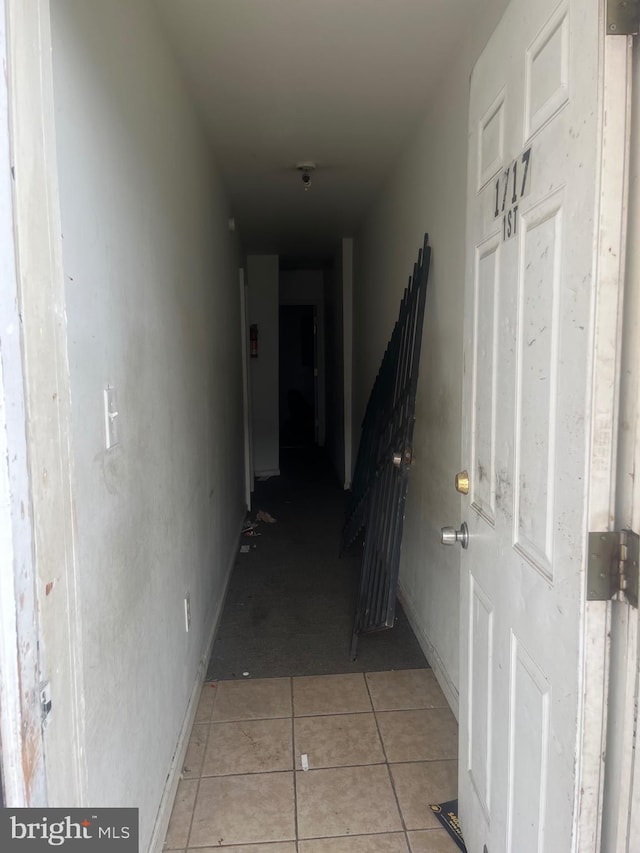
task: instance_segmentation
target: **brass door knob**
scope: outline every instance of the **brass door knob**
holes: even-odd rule
[[[466,495],[469,493],[469,476],[467,470],[462,471],[457,473],[455,477],[455,487],[457,491],[461,494]]]

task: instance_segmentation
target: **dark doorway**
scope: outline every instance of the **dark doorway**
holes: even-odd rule
[[[280,305],[279,322],[279,394],[280,446],[287,448],[300,448],[311,447],[317,443],[317,359],[315,306],[311,305]]]

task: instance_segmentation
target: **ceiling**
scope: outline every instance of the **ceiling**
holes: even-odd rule
[[[155,0],[170,40],[208,127],[215,161],[227,189],[242,242],[247,251],[318,257],[332,254],[339,238],[353,234],[411,131],[421,117],[430,89],[446,71],[446,63],[468,25],[468,15],[483,0]],[[317,164],[309,191],[305,191],[296,164],[310,160]]]

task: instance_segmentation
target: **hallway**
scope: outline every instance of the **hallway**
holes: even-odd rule
[[[238,552],[207,672],[207,680],[236,678],[248,671],[252,678],[314,675],[428,667],[427,662],[402,608],[398,603],[394,629],[360,636],[357,661],[350,661],[349,653],[362,551],[356,546],[351,553],[339,558],[340,537],[345,515],[346,494],[339,484],[324,450],[317,448],[280,450],[281,475],[255,484],[252,519],[262,510],[276,519],[275,523],[259,522],[251,535],[243,535],[239,544],[250,549],[247,553]]]
[[[640,286],[639,48],[605,14],[604,0],[335,0],[184,0],[0,0],[4,11],[3,198],[0,208],[5,286],[0,302],[0,537],[5,568],[0,588],[0,789],[7,808],[130,808],[138,810],[140,853],[226,848],[234,853],[408,853],[452,847],[432,822],[429,804],[455,795],[469,851],[588,849],[582,839],[607,837],[608,851],[640,834],[640,756],[635,715],[640,677],[632,531],[640,531]],[[346,492],[354,483],[360,426],[385,353],[425,232],[433,250],[423,327],[412,319],[398,351],[406,357],[414,328],[422,342],[412,441],[380,444],[385,467],[409,478],[396,513],[370,513],[368,527],[396,546],[380,516],[405,519],[397,577],[400,602],[394,630],[361,637],[356,662],[349,655],[359,559],[337,557]],[[302,460],[279,448],[312,440],[327,456]],[[242,533],[254,479],[252,514],[270,513],[250,538]],[[297,317],[283,356],[288,369],[281,378],[279,340],[289,312]],[[386,589],[373,581],[375,605],[384,605]],[[406,415],[402,396],[391,413]]]
[[[454,853],[458,849],[429,809],[430,804],[443,802],[456,797],[457,767],[457,726],[431,670],[419,670],[214,682],[204,684],[164,848],[167,852],[220,847],[232,853],[425,853]],[[308,771],[302,770],[302,755],[308,756]]]
[[[337,555],[346,499],[322,450],[281,450],[281,475],[255,484],[253,519],[261,510],[277,520],[257,523],[252,535],[241,535],[240,543],[250,549],[238,555],[191,733],[165,847],[167,851],[231,845],[230,850],[260,853],[367,851],[384,853],[455,850],[427,805],[456,798],[458,726],[399,604],[395,629],[360,637],[358,659],[349,660],[349,649],[360,562],[359,552],[341,559]],[[308,773],[303,770],[302,755],[307,755]]]

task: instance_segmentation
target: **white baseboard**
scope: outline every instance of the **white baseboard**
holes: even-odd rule
[[[424,653],[442,689],[454,715],[457,721],[459,713],[459,693],[457,688],[451,680],[437,651],[422,627],[413,604],[400,583],[398,587],[398,596],[409,622]]]
[[[162,853],[165,838],[179,782],[181,777],[190,735],[198,706],[201,691],[226,598],[230,578],[237,556],[237,548],[234,547],[226,572],[222,594],[219,599],[198,668],[181,729],[178,738],[149,844],[148,853]],[[238,540],[240,538],[244,513],[238,528]]]

